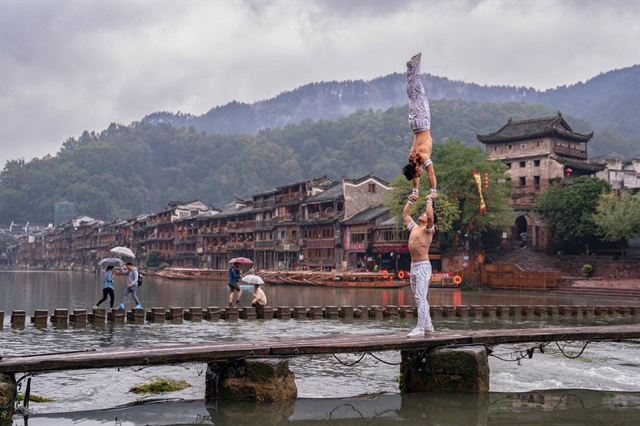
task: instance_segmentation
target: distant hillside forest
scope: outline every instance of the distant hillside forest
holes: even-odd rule
[[[640,64],[630,67],[601,74],[586,82],[539,92],[532,88],[505,86],[482,86],[424,74],[425,89],[431,101],[438,99],[454,100],[458,99],[469,102],[524,102],[544,105],[572,116],[588,120],[596,131],[605,133],[612,142],[612,148],[597,151],[597,155],[640,156]],[[405,75],[397,73],[369,81],[324,82],[308,84],[292,91],[282,93],[274,98],[250,104],[235,102],[213,108],[201,117],[181,113],[157,112],[144,117],[143,121],[153,123],[170,123],[177,127],[183,126],[214,133],[235,134],[247,133],[254,134],[265,128],[280,127],[307,119],[317,120],[321,119],[334,120],[363,108],[384,109],[406,104]]]
[[[66,200],[75,203],[78,213],[105,220],[132,218],[142,213],[160,211],[172,200],[188,201],[198,199],[215,206],[221,206],[233,200],[234,196],[241,198],[282,185],[325,175],[332,179],[361,177],[370,173],[389,181],[398,175],[407,157],[413,138],[407,123],[407,107],[403,106],[384,110],[360,110],[336,121],[308,120],[282,127],[262,130],[256,135],[208,134],[193,127],[175,127],[168,124],[134,123],[128,126],[113,124],[99,134],[86,132],[78,138],[68,139],[57,154],[29,161],[13,160],[8,162],[0,175],[0,223],[20,222],[53,223],[55,203]],[[476,144],[475,135],[497,131],[511,116],[515,120],[555,115],[557,111],[544,106],[521,103],[488,103],[436,100],[431,102],[434,140],[440,141],[444,138],[458,139],[470,145]],[[589,151],[606,152],[611,141],[597,135],[589,145]],[[586,132],[591,130],[587,121],[564,115],[575,131]]]

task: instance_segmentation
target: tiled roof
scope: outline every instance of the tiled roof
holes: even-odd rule
[[[308,197],[304,200],[303,205],[307,204],[324,202],[338,199],[343,196],[343,186],[341,182],[334,182],[334,184],[330,187],[324,191],[318,194],[314,195]]]
[[[353,216],[349,219],[342,222],[342,224],[347,225],[361,223],[365,222],[369,222],[389,212],[389,208],[388,208],[381,205],[379,206],[372,207],[360,212]]]
[[[603,170],[606,168],[606,164],[602,164],[589,162],[584,162],[568,160],[563,162],[566,166],[577,170],[581,170],[589,172],[598,172]]]
[[[508,123],[496,132],[485,135],[476,135],[479,142],[486,143],[504,142],[548,136],[555,134],[567,139],[570,139],[582,142],[588,142],[593,136],[593,132],[589,134],[580,134],[573,131],[560,113],[559,116],[538,118],[529,120],[513,121],[510,118]],[[563,124],[558,129],[557,124]]]

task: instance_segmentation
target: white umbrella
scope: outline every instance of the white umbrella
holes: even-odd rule
[[[135,256],[133,252],[129,248],[120,246],[118,246],[113,248],[110,250],[113,254],[114,253],[120,254],[128,257],[135,258]]]
[[[264,282],[262,278],[256,275],[247,275],[242,278],[242,281],[247,283],[254,284],[264,284]]]

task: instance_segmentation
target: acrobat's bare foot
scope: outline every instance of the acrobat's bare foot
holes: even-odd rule
[[[407,66],[407,68],[412,68],[420,64],[421,60],[421,52],[412,57],[406,64]]]

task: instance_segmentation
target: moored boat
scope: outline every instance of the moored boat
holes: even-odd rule
[[[198,279],[223,279],[228,277],[228,271],[220,269],[194,268],[187,268],[169,267],[156,272],[157,276],[173,279],[189,280]]]
[[[357,272],[353,271],[347,272],[313,271],[298,270],[289,270],[285,271],[263,271],[257,274],[268,284],[283,285],[298,285],[353,288],[397,288],[406,286],[410,284],[408,279],[395,279],[394,276],[386,271],[376,272]]]

